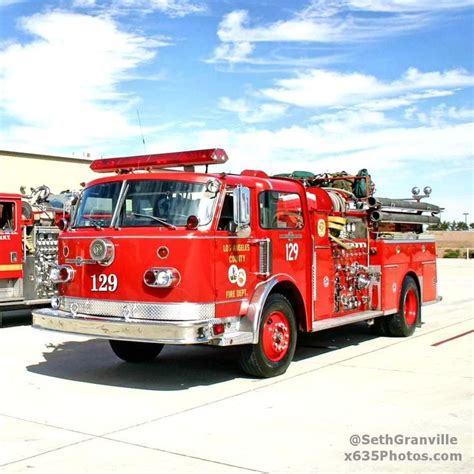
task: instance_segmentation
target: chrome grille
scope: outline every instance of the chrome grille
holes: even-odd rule
[[[215,303],[142,303],[126,301],[115,301],[101,300],[67,297],[63,297],[60,305],[60,309],[75,314],[81,314],[108,317],[114,317],[124,319],[162,320],[169,321],[182,321],[209,320],[215,318]]]
[[[263,275],[267,276],[271,275],[272,271],[272,248],[271,243],[272,243],[270,239],[266,239],[258,242],[259,248],[259,273]]]

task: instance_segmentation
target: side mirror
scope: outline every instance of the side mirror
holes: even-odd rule
[[[249,188],[244,187],[240,185],[235,188],[233,193],[234,211],[234,222],[238,228],[247,227],[250,223],[250,192]]]

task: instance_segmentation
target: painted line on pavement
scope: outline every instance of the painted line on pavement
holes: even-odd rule
[[[459,338],[472,333],[474,332],[474,330],[470,330],[461,334],[445,339],[437,342],[431,345],[432,347],[436,347],[443,344]]]

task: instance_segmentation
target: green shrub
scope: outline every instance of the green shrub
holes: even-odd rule
[[[460,249],[446,249],[444,253],[444,258],[460,258]]]

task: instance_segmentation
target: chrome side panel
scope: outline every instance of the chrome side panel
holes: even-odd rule
[[[365,311],[363,312],[357,313],[345,316],[335,317],[313,322],[312,331],[314,332],[332,328],[361,321],[368,320],[385,315],[382,311]]]

